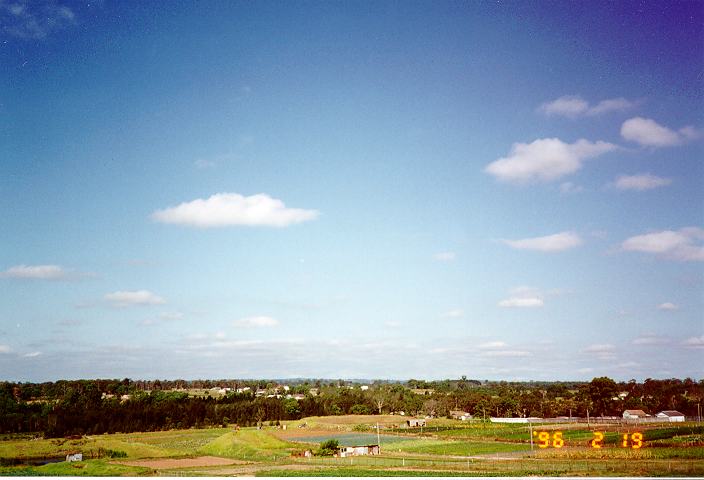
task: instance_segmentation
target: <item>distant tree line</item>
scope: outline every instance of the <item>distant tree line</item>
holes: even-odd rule
[[[594,378],[591,382],[494,382],[463,379],[458,380],[393,382],[375,381],[365,391],[349,381],[310,380],[289,386],[288,393],[305,394],[302,399],[287,398],[280,388],[279,395],[255,396],[256,388],[273,392],[278,383],[273,381],[199,380],[195,381],[175,380],[84,380],[31,383],[0,382],[0,433],[40,432],[49,437],[87,434],[144,431],[237,424],[245,426],[318,416],[353,414],[381,414],[403,412],[407,415],[449,416],[452,411],[469,412],[477,418],[534,416],[539,417],[621,415],[624,409],[642,409],[650,413],[666,410],[676,410],[693,417],[704,398],[704,380],[676,379],[617,382],[607,377]],[[226,386],[232,389],[226,395],[214,397],[207,393],[191,396],[186,389],[205,389]],[[238,394],[234,389],[249,386],[250,390]]]

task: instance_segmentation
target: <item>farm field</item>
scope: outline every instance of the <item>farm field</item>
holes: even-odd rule
[[[464,424],[460,422],[430,420],[422,433],[415,429],[402,435],[388,434],[389,429],[380,429],[381,455],[342,458],[293,456],[307,450],[316,450],[322,440],[337,439],[341,445],[376,444],[377,434],[369,425],[397,426],[402,422],[391,416],[350,415],[338,417],[314,417],[282,423],[287,427],[194,429],[122,434],[91,435],[72,439],[43,439],[29,435],[5,436],[0,442],[0,475],[99,476],[445,476],[515,476],[534,475],[557,476],[704,476],[704,428],[692,424],[675,427],[648,425],[643,431],[643,447],[638,449],[620,447],[622,431],[615,426],[605,432],[603,448],[596,449],[586,446],[594,434],[584,425],[561,425],[564,448],[539,448],[535,442],[531,451],[530,436],[525,425]],[[84,461],[70,463],[63,461],[67,452],[83,452]]]

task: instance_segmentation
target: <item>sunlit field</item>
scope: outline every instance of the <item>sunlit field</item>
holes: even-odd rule
[[[287,476],[428,476],[496,475],[507,476],[537,475],[634,476],[643,475],[704,476],[704,427],[689,423],[676,426],[650,425],[642,429],[643,442],[640,448],[622,447],[624,427],[612,426],[602,431],[604,438],[602,448],[589,447],[597,427],[578,424],[561,426],[561,430],[543,428],[539,425],[505,425],[429,419],[424,429],[407,429],[404,434],[390,432],[399,431],[397,418],[390,416],[379,417],[379,433],[377,437],[375,416],[351,415],[338,417],[314,417],[285,422],[280,426],[175,430],[141,433],[92,435],[68,439],[44,439],[30,435],[4,436],[0,442],[1,475],[103,476],[224,475]],[[298,456],[307,450],[316,451],[323,440],[336,439],[342,444],[376,444],[377,438],[381,440],[381,454],[338,458],[327,456]],[[549,431],[551,440],[558,430],[564,443],[560,449],[551,445],[541,449],[539,441],[530,442],[530,430]],[[63,460],[68,452],[83,452],[83,461],[70,463]],[[636,430],[630,425],[628,436]]]

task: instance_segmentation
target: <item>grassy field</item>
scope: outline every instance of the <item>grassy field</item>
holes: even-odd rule
[[[394,416],[343,416],[339,417],[315,417],[287,423],[287,430],[269,427],[259,430],[255,428],[217,428],[87,436],[80,439],[46,439],[25,435],[4,437],[0,442],[0,475],[99,476],[230,476],[234,475],[295,476],[519,476],[533,475],[554,476],[704,476],[704,430],[690,426],[650,428],[643,431],[645,443],[642,449],[620,448],[621,431],[606,431],[603,449],[587,448],[593,436],[593,432],[580,424],[562,429],[565,448],[530,449],[529,430],[523,425],[468,424],[444,419],[440,422],[431,421],[425,430],[389,436],[389,429],[383,430],[382,455],[341,458],[323,457],[292,457],[292,453],[316,448],[317,444],[301,442],[340,437],[366,444],[377,435],[362,434],[360,425],[398,426],[406,418]],[[32,466],[31,462],[65,457],[67,451],[81,451],[85,461],[73,463],[61,462]],[[174,461],[165,459],[191,459]]]

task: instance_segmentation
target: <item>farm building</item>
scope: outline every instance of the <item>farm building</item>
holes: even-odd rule
[[[623,413],[623,419],[629,421],[637,421],[646,419],[651,416],[641,410],[625,410]]]
[[[493,423],[499,423],[522,424],[526,424],[539,422],[544,419],[537,417],[518,417],[514,418],[510,417],[505,418],[503,417],[490,417],[490,421]]]
[[[664,421],[673,422],[685,422],[685,415],[677,411],[662,411],[656,414],[656,418]]]
[[[406,421],[407,426],[410,427],[422,427],[426,426],[426,420],[424,419],[410,419]]]
[[[450,411],[450,417],[454,419],[458,419],[463,421],[472,419],[472,415],[470,413],[462,411]]]
[[[339,452],[339,457],[345,457],[365,455],[376,455],[380,454],[380,449],[379,445],[373,444],[375,445],[349,446],[344,446],[340,447]]]
[[[83,457],[82,453],[78,452],[68,452],[66,456],[66,462],[71,462],[82,461]]]

